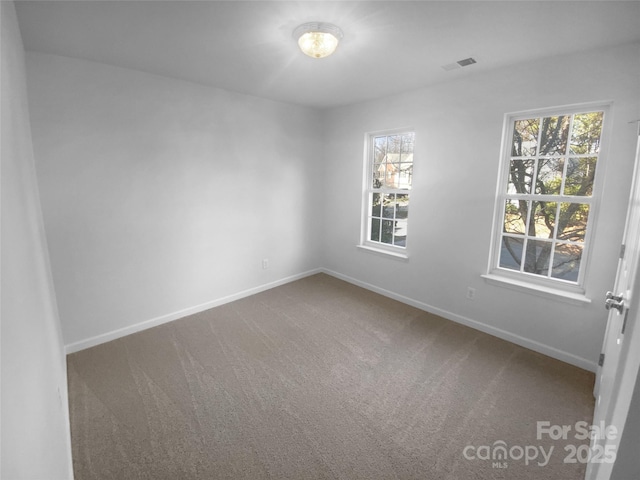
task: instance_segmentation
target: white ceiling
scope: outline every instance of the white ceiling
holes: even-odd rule
[[[265,1],[37,1],[17,0],[16,6],[25,49],[79,58],[187,80],[253,95],[315,107],[328,107],[358,102],[449,80],[487,70],[551,56],[640,41],[640,2],[594,1],[500,1],[367,1],[363,2]],[[344,38],[333,57],[313,59],[301,53],[291,35],[295,26],[308,21],[332,22],[344,30]],[[441,67],[473,55],[478,64],[447,72]]]

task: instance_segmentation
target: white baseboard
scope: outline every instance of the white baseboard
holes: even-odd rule
[[[589,360],[524,337],[477,321],[427,304],[348,276],[322,267],[322,272],[342,280],[425,311],[455,322],[467,326],[518,345],[578,367],[588,371],[595,372],[598,364]]]
[[[138,332],[144,330],[190,315],[198,313],[249,296],[322,272],[322,269],[318,268],[298,274],[290,276],[265,284],[195,306],[147,320],[119,329],[108,332],[86,339],[65,346],[65,353],[70,354]]]
[[[422,302],[325,268],[318,268],[287,277],[208,302],[154,318],[70,344],[65,346],[65,353],[69,354],[120,338],[153,327],[219,306],[321,272],[417,308],[497,337],[589,371],[596,372],[597,364],[592,361],[521,336],[427,304]]]

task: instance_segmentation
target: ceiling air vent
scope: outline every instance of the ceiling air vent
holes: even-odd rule
[[[446,71],[454,70],[457,69],[471,65],[477,63],[475,59],[471,57],[465,59],[463,59],[451,64],[443,65],[442,68]]]
[[[457,61],[456,63],[462,67],[463,67],[477,63],[475,59],[471,57],[465,59]]]

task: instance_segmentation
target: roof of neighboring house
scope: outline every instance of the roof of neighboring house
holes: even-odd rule
[[[377,171],[390,170],[396,170],[395,164],[397,164],[402,160],[402,164],[413,163],[413,154],[407,154],[389,153],[391,154],[386,154],[383,160],[379,166]]]

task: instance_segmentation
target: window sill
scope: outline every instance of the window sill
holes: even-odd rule
[[[394,258],[399,260],[408,261],[409,257],[406,253],[403,253],[391,251],[381,248],[377,248],[372,246],[366,245],[356,245],[356,247],[364,251],[371,253],[389,257]]]
[[[539,296],[541,297],[576,305],[587,305],[591,303],[591,299],[587,298],[584,294],[569,292],[559,289],[547,286],[539,285],[491,274],[485,274],[480,276],[491,284]]]

